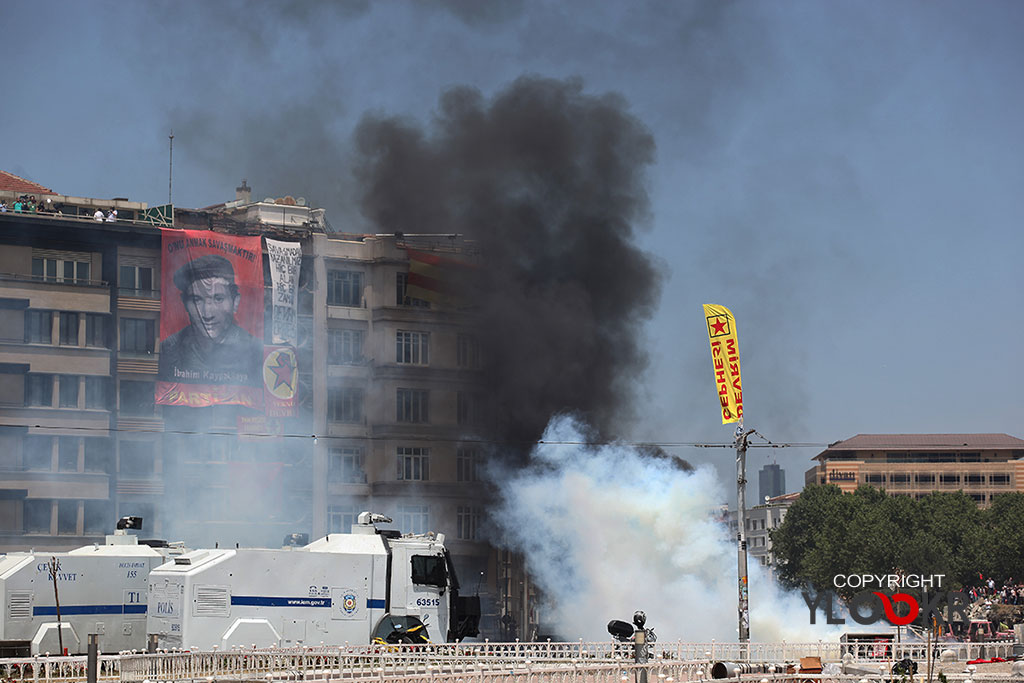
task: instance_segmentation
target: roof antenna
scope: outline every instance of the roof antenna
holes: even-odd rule
[[[173,158],[173,141],[174,137],[172,128],[169,135],[169,171],[168,194],[168,204],[172,204],[172,180]]]

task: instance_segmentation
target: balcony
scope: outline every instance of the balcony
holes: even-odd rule
[[[119,310],[124,311],[147,311],[160,312],[160,290],[123,288],[118,288],[117,293],[117,305]]]
[[[25,300],[27,308],[67,310],[89,313],[110,313],[110,288],[108,282],[97,280],[75,279],[58,279],[54,277],[28,275],[16,273],[0,273],[0,297],[4,298]]]
[[[59,408],[26,406],[18,404],[0,404],[0,424],[7,426],[21,426],[46,430],[51,433],[56,433],[62,430],[75,430],[76,435],[81,429],[90,432],[89,436],[109,436],[110,412],[106,410]]]
[[[89,472],[55,472],[48,470],[1,470],[0,475],[4,490],[21,489],[26,491],[28,498],[85,499],[104,500],[110,498],[110,478],[108,474]]]

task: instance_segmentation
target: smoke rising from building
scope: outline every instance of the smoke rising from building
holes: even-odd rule
[[[504,481],[502,505],[492,518],[509,546],[525,554],[530,575],[550,601],[540,621],[552,624],[560,636],[570,639],[606,640],[605,624],[612,618],[628,619],[635,609],[644,610],[661,640],[735,640],[737,623],[737,582],[735,543],[714,513],[726,494],[712,467],[704,465],[691,472],[677,467],[669,460],[644,456],[640,449],[614,444],[588,447],[576,445],[585,439],[586,427],[565,417],[553,420],[542,437],[546,443],[533,449],[530,466],[516,471],[492,471],[493,480]],[[811,627],[807,608],[798,594],[782,594],[756,563],[750,566],[751,630],[754,641],[785,640],[809,641],[836,635],[820,625]]]
[[[654,158],[654,139],[619,96],[585,94],[582,81],[521,77],[489,100],[472,87],[453,88],[443,93],[434,120],[425,128],[405,119],[367,115],[355,131],[362,212],[380,231],[412,233],[460,233],[480,244],[484,266],[472,286],[464,287],[468,302],[477,310],[485,377],[496,425],[488,436],[521,446],[538,438],[551,416],[564,411],[582,415],[598,437],[612,433],[629,419],[635,384],[647,363],[640,332],[658,302],[661,275],[651,256],[639,249],[634,238],[649,216],[645,171]]]

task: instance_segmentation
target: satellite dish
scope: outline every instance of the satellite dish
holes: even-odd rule
[[[300,197],[296,199],[296,204],[299,206],[306,206],[307,202],[306,198],[302,197]]]
[[[263,200],[264,203],[268,203],[273,204],[275,203],[275,199],[271,197],[268,197]]]

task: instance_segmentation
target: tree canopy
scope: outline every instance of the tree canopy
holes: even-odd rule
[[[1008,493],[995,496],[989,509],[979,509],[973,499],[962,491],[954,493],[936,492],[918,499],[903,495],[889,495],[883,490],[865,485],[845,496],[837,486],[810,484],[790,508],[782,524],[770,534],[781,583],[794,589],[808,585],[832,587],[835,575],[899,573],[946,576],[942,587],[957,591],[993,577],[998,583],[1024,578],[1024,493]]]

